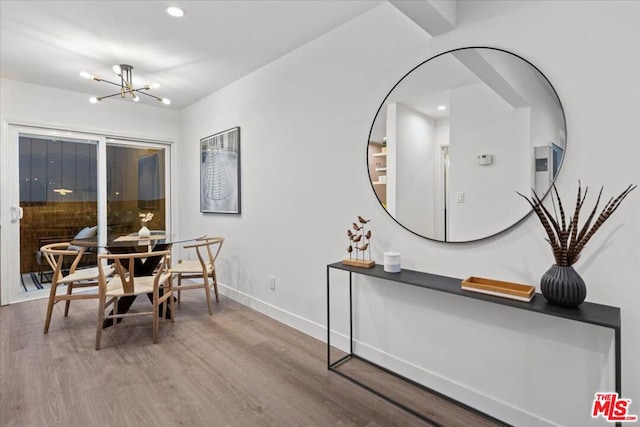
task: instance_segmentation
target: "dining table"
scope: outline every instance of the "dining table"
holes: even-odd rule
[[[205,236],[192,237],[184,238],[172,233],[168,233],[162,230],[153,230],[149,237],[140,237],[137,233],[133,233],[125,235],[108,235],[106,241],[101,241],[96,237],[80,239],[76,239],[70,242],[72,245],[90,248],[97,250],[98,252],[102,249],[114,254],[121,254],[141,252],[158,252],[168,250],[175,244],[180,244],[204,238]],[[151,256],[144,259],[135,259],[134,264],[134,270],[133,274],[136,276],[146,276],[151,275],[161,260],[163,256]],[[117,313],[127,313],[137,296],[134,295],[120,297],[117,304]],[[113,319],[106,319],[103,324],[103,329],[113,325]],[[171,315],[168,306],[166,312],[169,319]],[[146,294],[151,302],[153,299],[152,294]],[[119,318],[117,323],[122,322],[123,318]]]

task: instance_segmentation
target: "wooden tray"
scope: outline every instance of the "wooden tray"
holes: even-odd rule
[[[347,259],[343,259],[342,264],[351,266],[367,268],[371,268],[375,266],[375,261],[371,260],[363,260]]]
[[[471,276],[460,283],[463,290],[481,293],[496,296],[522,301],[530,302],[535,294],[535,286],[507,282],[490,279]]]

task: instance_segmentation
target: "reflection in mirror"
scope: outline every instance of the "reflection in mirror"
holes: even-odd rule
[[[547,79],[533,65],[516,55],[495,48],[464,48],[443,53],[420,64],[403,77],[389,93],[380,107],[372,125],[368,146],[368,164],[370,179],[376,195],[387,212],[402,226],[418,235],[435,240],[451,242],[473,241],[491,236],[511,227],[527,215],[531,208],[515,194],[533,188],[541,196],[547,192],[560,170],[566,147],[566,128],[564,112],[557,94]]]

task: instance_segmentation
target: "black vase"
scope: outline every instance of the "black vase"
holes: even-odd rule
[[[540,281],[542,294],[550,304],[567,307],[575,307],[582,303],[586,297],[586,286],[580,275],[570,266],[559,266],[555,264],[545,272]]]

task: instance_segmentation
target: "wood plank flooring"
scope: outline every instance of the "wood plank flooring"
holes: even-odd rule
[[[97,301],[72,301],[69,318],[63,318],[63,304],[55,305],[49,335],[42,334],[46,301],[42,300],[0,307],[0,427],[49,426],[296,426],[424,426],[428,424],[327,369],[325,344],[224,297],[214,307],[214,316],[208,316],[204,299],[197,291],[183,293],[183,302],[177,310],[175,323],[161,323],[158,344],[152,344],[150,317],[129,318],[116,328],[110,328],[103,333],[101,351],[94,350]],[[355,366],[352,371],[382,385],[389,382],[392,392],[409,395],[415,405],[430,405],[426,410],[437,413],[439,424],[446,426],[483,426],[496,425],[471,412],[422,398],[413,386],[375,379],[376,373]],[[144,298],[139,298],[132,307],[147,310],[149,302]]]

